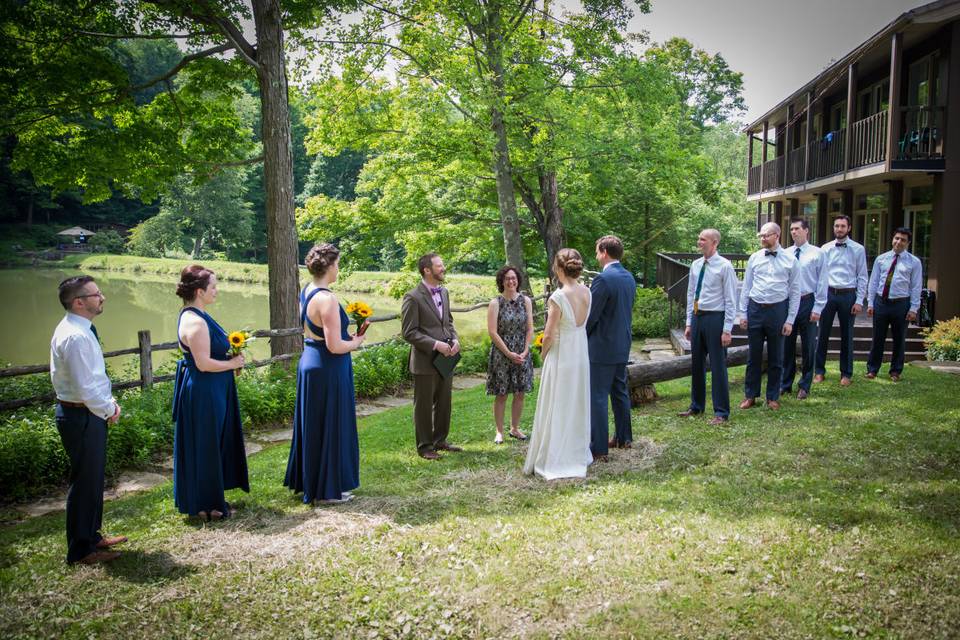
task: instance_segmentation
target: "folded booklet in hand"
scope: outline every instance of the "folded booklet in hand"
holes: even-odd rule
[[[437,352],[433,359],[433,366],[443,378],[448,378],[452,375],[457,364],[461,360],[461,355],[459,352],[452,356],[446,356],[439,352]]]

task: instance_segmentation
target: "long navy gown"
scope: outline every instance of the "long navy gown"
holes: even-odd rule
[[[181,513],[192,515],[217,510],[228,515],[229,506],[224,497],[225,490],[239,488],[249,493],[248,475],[238,398],[234,371],[204,372],[199,370],[189,349],[181,342],[183,357],[178,363],[173,397],[174,439],[174,493],[175,505]],[[210,357],[216,360],[230,360],[228,335],[221,326],[206,313],[193,307],[186,307],[180,313],[192,312],[204,319],[208,327],[210,338]]]
[[[284,485],[297,493],[303,492],[303,501],[342,499],[342,494],[359,486],[359,455],[352,362],[351,354],[333,354],[328,350],[324,341],[306,338],[298,367],[296,403],[291,447]],[[305,287],[300,295],[301,323],[306,325],[315,336],[323,336],[323,329],[311,322],[305,313],[309,302],[318,291],[327,289],[316,288],[307,295]],[[349,319],[341,306],[340,311],[341,338],[349,341]]]

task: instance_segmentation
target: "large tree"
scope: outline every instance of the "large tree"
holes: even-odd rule
[[[262,162],[266,196],[271,328],[296,327],[298,276],[285,33],[298,35],[328,19],[337,5],[299,0],[251,0],[249,4],[235,0],[116,0],[84,1],[27,0],[3,5],[4,56],[0,73],[0,127],[18,138],[14,158],[15,168],[28,168],[38,182],[60,190],[80,186],[89,202],[108,197],[114,188],[151,200],[179,174],[211,175],[224,166]],[[179,58],[165,73],[145,79],[131,77],[117,57],[126,40],[167,39],[182,43]],[[239,92],[239,81],[254,75],[260,98],[261,153],[255,151],[232,102]],[[286,352],[298,345],[297,337],[272,340],[273,353]],[[249,39],[242,26],[252,18],[255,38]]]

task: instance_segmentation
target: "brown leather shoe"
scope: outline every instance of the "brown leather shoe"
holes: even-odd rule
[[[608,455],[603,454],[605,455],[594,455],[593,458],[593,463],[601,462],[605,463],[609,461]]]
[[[436,449],[441,451],[454,452],[462,452],[463,450],[462,448],[457,446],[446,443],[441,443],[443,444],[436,445]]]
[[[779,402],[780,401],[772,400],[768,400],[766,404],[769,409],[774,410],[779,410],[781,406]]]
[[[852,384],[852,380],[848,377],[842,377],[840,381],[840,385],[844,387],[848,387]]]
[[[695,411],[691,409],[682,412],[680,412],[676,415],[679,417],[685,417],[683,418],[697,416],[702,414],[702,412]]]
[[[820,383],[824,381],[826,377],[822,374],[816,374],[813,379],[814,384],[815,383]]]
[[[798,390],[797,396],[796,396],[798,400],[803,400],[807,399],[809,394],[806,390],[802,389]]]
[[[128,540],[127,536],[120,536],[110,537],[106,537],[102,538],[96,545],[96,549],[106,549],[113,546],[127,541]]]
[[[710,420],[707,424],[714,426],[726,424],[729,420],[728,418],[720,416],[716,416]]]
[[[120,552],[114,551],[101,550],[92,552],[83,558],[79,560],[79,563],[90,565],[100,563],[110,562],[121,556]]]
[[[877,374],[874,372],[867,372],[865,375],[866,378],[871,380],[876,378]]]
[[[435,451],[425,451],[419,453],[419,457],[429,460],[439,460],[443,458]]]
[[[747,409],[752,408],[755,404],[755,398],[746,398],[740,403],[739,408],[742,409]]]
[[[891,381],[896,382],[897,382],[901,379],[901,375],[898,373],[891,373],[890,376]]]

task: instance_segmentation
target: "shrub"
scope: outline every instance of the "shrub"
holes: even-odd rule
[[[654,288],[638,288],[632,318],[632,333],[635,338],[642,339],[664,337],[669,335],[669,300],[661,287]]]
[[[487,335],[479,344],[464,345],[461,350],[461,359],[457,368],[460,373],[485,373],[487,369],[489,354],[491,346],[491,339]]]
[[[927,359],[933,361],[945,361],[960,362],[960,317],[955,317],[950,320],[939,322],[932,327],[924,330],[924,341],[927,351]]]
[[[89,241],[94,251],[99,253],[120,254],[124,252],[125,246],[125,241],[116,230],[106,229],[95,234]]]
[[[408,362],[410,346],[397,338],[386,343],[361,350],[353,357],[355,392],[358,397],[373,397],[397,390],[410,379]]]
[[[386,294],[396,299],[400,299],[405,294],[412,289],[417,286],[421,279],[416,272],[406,271],[397,273],[387,285],[385,290]]]

